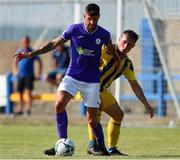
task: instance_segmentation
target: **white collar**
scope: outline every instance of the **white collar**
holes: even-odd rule
[[[83,24],[85,30],[86,30],[87,33],[92,34],[95,32],[96,32],[97,28],[98,30],[98,25],[97,25],[95,30],[93,32],[89,32],[86,27],[84,22],[84,26]]]

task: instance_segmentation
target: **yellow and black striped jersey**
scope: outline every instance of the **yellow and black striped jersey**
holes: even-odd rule
[[[127,56],[120,60],[120,65],[119,63],[118,67],[114,57],[107,52],[104,46],[102,48],[102,52],[101,57],[102,63],[100,69],[101,73],[100,84],[100,90],[101,92],[105,90],[110,86],[113,81],[122,75],[123,75],[129,80],[136,80],[134,71],[132,62]]]

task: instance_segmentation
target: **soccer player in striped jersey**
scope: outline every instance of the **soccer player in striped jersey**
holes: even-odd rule
[[[108,124],[108,150],[111,156],[112,155],[123,155],[117,148],[117,144],[120,133],[120,130],[121,124],[124,114],[122,110],[116,100],[114,96],[108,91],[108,87],[112,84],[113,81],[123,75],[125,76],[129,83],[132,89],[135,94],[144,105],[145,109],[149,112],[151,118],[153,117],[154,113],[152,108],[145,97],[141,87],[136,79],[133,67],[133,65],[132,61],[128,58],[127,53],[134,47],[137,40],[138,40],[138,36],[134,31],[130,30],[125,30],[121,35],[117,44],[115,45],[117,49],[117,57],[115,58],[107,51],[105,46],[102,47],[102,54],[101,56],[102,64],[100,68],[101,72],[100,84],[101,110],[98,114],[99,120],[100,120],[101,115],[101,111],[102,111],[108,114],[111,118]],[[96,142],[92,133],[92,131],[88,126],[89,134],[89,140],[90,138],[88,149],[92,147],[96,147]]]

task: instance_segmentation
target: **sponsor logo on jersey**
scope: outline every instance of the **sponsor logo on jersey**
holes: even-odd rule
[[[94,56],[95,56],[95,51],[94,50],[84,49],[82,47],[78,47],[77,50],[77,51],[79,54],[80,55]]]

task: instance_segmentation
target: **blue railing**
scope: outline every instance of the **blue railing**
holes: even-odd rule
[[[164,75],[162,71],[157,72],[159,73],[148,73],[148,75],[146,74],[140,74],[136,75],[137,80],[143,82],[143,83],[147,81],[153,82],[152,81],[156,82],[156,92],[148,92],[144,91],[144,93],[146,97],[149,101],[156,101],[157,103],[157,114],[160,118],[161,117],[166,115],[166,105],[167,101],[172,101],[173,99],[171,95],[167,92],[166,91],[166,86],[164,86],[164,83],[165,79]],[[129,101],[136,101],[138,100],[136,96],[133,94],[126,95],[122,93],[121,92],[120,100]],[[180,75],[175,75],[170,77],[173,79],[171,80],[176,81],[180,81]],[[123,81],[126,79],[123,77],[122,76],[121,81]],[[180,101],[180,95],[179,93],[178,98]]]
[[[166,115],[166,103],[173,100],[172,96],[167,92],[165,90],[164,83],[165,79],[164,75],[162,71],[158,71],[160,72],[148,74],[148,77],[147,74],[137,74],[136,77],[139,82],[151,81],[155,81],[156,83],[156,92],[145,92],[144,91],[145,95],[149,101],[156,101],[157,103],[157,115],[160,117],[162,117]],[[9,73],[6,75],[7,79],[7,95],[6,110],[5,110],[7,115],[8,114],[12,113],[13,109],[13,107],[12,102],[11,102],[9,97],[12,92],[12,82],[14,81],[13,77],[11,73]],[[122,93],[121,92],[120,100],[127,101],[136,101],[138,100],[136,96],[131,92],[129,93],[131,94],[126,95]],[[83,103],[80,105],[81,111],[81,115],[85,115],[86,110],[85,109]],[[175,75],[170,77],[173,79],[171,80],[176,81],[180,81],[180,75]],[[124,77],[120,77],[122,82],[126,80]],[[179,93],[178,98],[180,101],[180,95]]]

